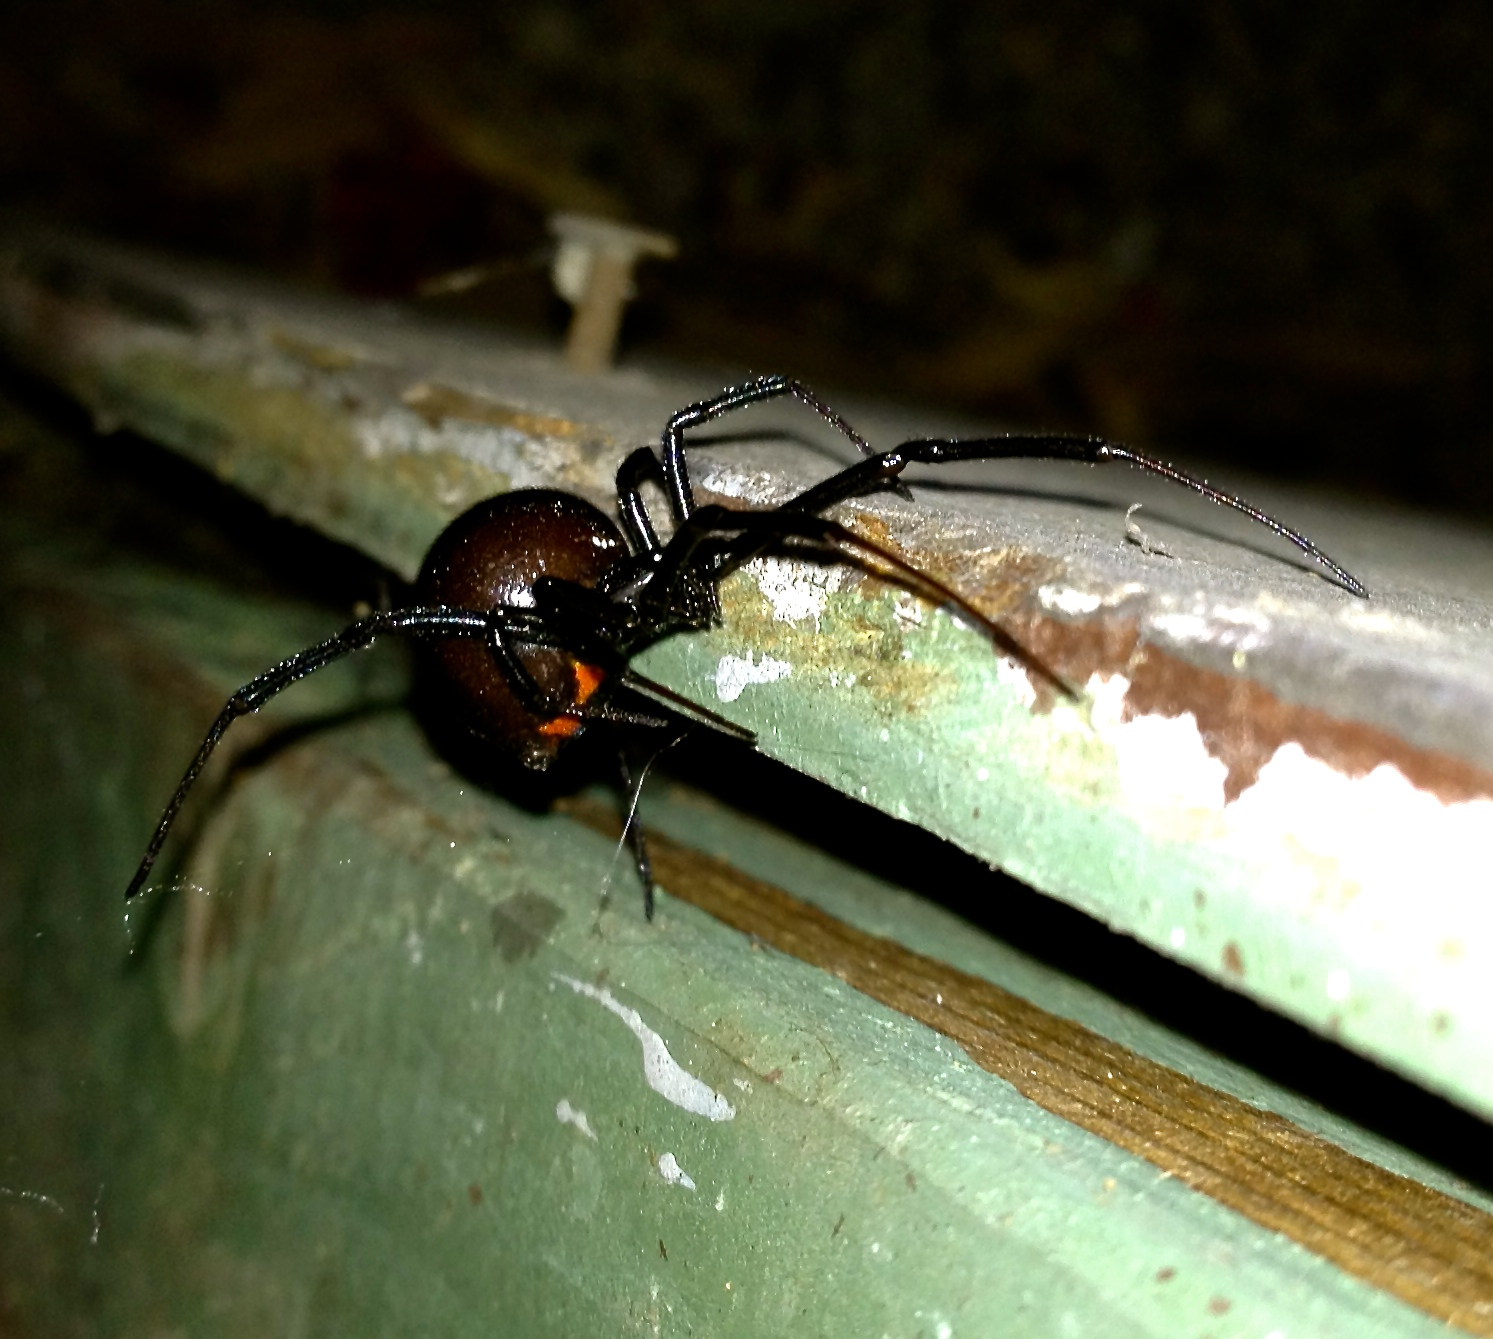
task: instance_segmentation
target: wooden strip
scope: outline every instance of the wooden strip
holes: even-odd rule
[[[1125,1149],[1271,1231],[1277,1231],[1365,1281],[1468,1333],[1493,1337],[1493,1217],[1467,1203],[1365,1161],[1276,1115],[1202,1084],[975,976],[850,926],[772,886],[650,830],[647,835],[656,875],[669,892],[773,948],[808,962],[959,1043],[975,1063],[1009,1082],[1031,1101]],[[571,815],[614,836],[619,832],[615,814],[587,800],[565,805]]]

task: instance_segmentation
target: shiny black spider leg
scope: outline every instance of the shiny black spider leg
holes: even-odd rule
[[[489,648],[500,666],[507,684],[524,708],[544,721],[567,716],[581,722],[599,721],[615,724],[653,728],[666,728],[677,723],[669,718],[628,709],[609,701],[602,692],[579,707],[545,689],[533,676],[517,651],[520,646],[540,646],[569,650],[571,643],[550,631],[536,635],[533,631],[514,632],[506,629],[494,629],[488,636]],[[643,683],[650,683],[631,674],[621,660],[610,654],[604,657],[611,667],[608,678],[618,678],[627,685],[635,676]],[[707,709],[678,698],[706,718],[713,716]]]
[[[126,891],[126,902],[138,895],[155,862],[183,802],[230,725],[240,717],[252,713],[293,683],[337,660],[372,644],[380,636],[393,633],[422,637],[487,637],[495,619],[502,619],[504,610],[486,614],[441,607],[379,612],[350,625],[340,633],[285,660],[248,683],[230,697],[209,730],[160,819],[139,866]],[[516,615],[525,616],[526,611],[515,611]]]
[[[693,489],[684,452],[684,431],[755,403],[785,396],[797,398],[849,440],[866,458],[876,454],[872,445],[848,420],[803,383],[776,373],[724,389],[720,394],[677,411],[666,424],[661,439],[662,460],[646,447],[630,453],[616,475],[618,506],[624,530],[636,555],[658,556],[663,546],[641,500],[641,484],[656,483],[668,498],[676,527],[695,508]],[[884,486],[904,496],[911,496],[899,479],[891,478]]]
[[[710,504],[696,509],[667,545],[654,580],[639,601],[668,603],[671,585],[688,577],[699,554],[712,570],[730,570],[783,539],[796,540],[838,557],[869,557],[891,570],[891,579],[940,606],[949,606],[980,629],[1001,652],[1031,667],[1068,698],[1077,697],[1074,689],[952,587],[882,546],[827,518],[798,510],[738,510]],[[651,636],[629,647],[629,653],[658,638]]]
[[[634,555],[656,555],[663,547],[642,501],[641,486],[648,481],[657,484],[667,495],[669,491],[659,460],[649,447],[639,447],[625,458],[616,475],[617,503],[623,531]]]
[[[728,720],[699,703],[661,684],[638,673],[629,667],[622,675],[622,683],[641,695],[656,697],[680,714],[694,722],[706,725],[718,732],[749,744],[755,744],[756,733]]]
[[[816,512],[842,501],[886,488],[887,480],[897,478],[908,464],[932,464],[1018,458],[1064,460],[1093,464],[1123,462],[1191,490],[1217,504],[1239,511],[1284,539],[1314,560],[1350,592],[1361,597],[1368,595],[1363,584],[1304,535],[1237,496],[1214,487],[1205,480],[1123,444],[1098,437],[1075,434],[1012,434],[993,438],[914,440],[851,466],[784,504],[788,510]]]
[[[655,898],[655,883],[645,835],[637,811],[646,768],[640,769],[635,774],[625,745],[619,752],[619,768],[626,806],[623,835],[632,851],[637,872],[643,887],[645,919],[651,922],[654,916]]]
[[[855,445],[864,457],[874,455],[874,448],[847,420],[801,382],[779,375],[770,375],[724,389],[720,394],[677,411],[668,421],[662,435],[662,461],[649,447],[638,448],[626,457],[616,473],[617,504],[622,527],[634,556],[657,561],[664,548],[645,506],[640,492],[645,482],[657,485],[668,500],[675,528],[695,509],[694,495],[684,451],[684,431],[747,406],[783,396],[792,396],[813,410]],[[711,621],[719,615],[713,585],[698,591],[705,614]],[[646,560],[626,581],[630,589],[638,589],[649,580]],[[885,486],[904,496],[911,496],[899,480],[893,479]]]
[[[536,589],[543,606],[537,611],[528,611],[528,622],[515,618],[512,623],[489,630],[489,648],[503,670],[505,680],[525,709],[544,719],[567,715],[579,720],[660,728],[678,726],[678,716],[663,717],[629,709],[609,701],[603,689],[579,707],[548,691],[533,677],[518,650],[524,646],[560,649],[603,668],[606,683],[616,683],[638,695],[653,699],[689,719],[746,742],[754,742],[755,735],[702,705],[633,670],[615,648],[615,640],[633,619],[607,627],[607,616],[616,612],[611,601],[598,603],[595,591],[566,581],[543,578]],[[684,626],[704,627],[706,623],[694,622]]]
[[[684,451],[683,433],[686,429],[696,427],[749,405],[789,395],[809,408],[854,444],[864,457],[874,455],[874,448],[849,422],[803,383],[778,374],[759,377],[726,389],[711,398],[682,408],[671,416],[662,433],[662,477],[676,527],[696,509]],[[899,482],[894,479],[887,485],[902,491]]]

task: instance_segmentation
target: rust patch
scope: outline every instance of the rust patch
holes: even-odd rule
[[[483,1201],[483,1191],[479,1184],[473,1181],[468,1188],[468,1198],[473,1207],[477,1207],[481,1205]]]
[[[972,552],[945,545],[920,547],[914,556],[898,541],[882,517],[863,511],[852,512],[847,519],[850,528],[871,542],[883,547],[968,597],[988,618],[999,619],[1024,606],[1040,586],[1061,577],[1066,565],[1059,561],[1016,548],[988,549]]]
[[[1222,954],[1222,964],[1225,971],[1241,979],[1245,974],[1245,967],[1239,947],[1231,940],[1224,947]]]
[[[1174,717],[1192,713],[1207,751],[1226,766],[1225,799],[1231,802],[1257,781],[1261,769],[1284,744],[1293,742],[1343,776],[1358,778],[1387,763],[1398,769],[1411,784],[1449,803],[1493,795],[1493,773],[1445,752],[1420,748],[1374,726],[1333,716],[1319,709],[1283,702],[1268,689],[1252,680],[1198,667],[1141,641],[1134,621],[1098,618],[1076,626],[1038,617],[1024,621],[1017,635],[1070,681],[1083,684],[1093,672],[1122,673],[1131,681],[1124,702],[1125,719],[1150,715]]]
[[[778,620],[753,574],[748,571],[730,579],[720,590],[727,623],[757,652],[786,660],[797,673],[854,672],[857,686],[875,695],[890,710],[905,712],[920,709],[921,703],[957,687],[957,678],[948,672],[916,660],[902,659],[906,632],[888,604],[866,595],[850,604],[830,605],[831,615],[838,620],[836,638],[820,637],[798,625]],[[877,576],[852,565],[853,581],[880,581]]]
[[[1171,1267],[1163,1267],[1157,1271],[1155,1278],[1156,1282],[1164,1284],[1173,1280],[1176,1276],[1177,1272],[1175,1268]]]
[[[1143,640],[1136,619],[1111,612],[1084,619],[1059,620],[1039,611],[1037,589],[1061,576],[1065,566],[1057,560],[1015,549],[971,553],[946,546],[900,543],[882,518],[860,511],[851,517],[857,532],[952,586],[1008,631],[1031,672],[1036,712],[1048,712],[1061,697],[1047,673],[1080,688],[1094,673],[1123,675],[1130,681],[1124,704],[1124,717],[1193,715],[1207,752],[1226,766],[1225,799],[1231,803],[1257,781],[1261,769],[1284,744],[1293,742],[1343,776],[1364,777],[1382,763],[1396,767],[1414,786],[1450,803],[1493,796],[1493,771],[1440,750],[1417,747],[1383,729],[1280,700],[1271,690],[1247,678],[1198,667]]]
[[[1210,1314],[1220,1316],[1228,1313],[1232,1308],[1232,1300],[1219,1296],[1213,1296],[1208,1302],[1207,1309]]]
[[[840,590],[861,595],[858,604],[829,605],[835,617],[844,621],[835,638],[804,637],[773,615],[762,591],[748,573],[727,583],[720,592],[728,623],[749,637],[754,649],[787,657],[795,667],[855,671],[858,685],[875,693],[892,710],[914,711],[940,691],[958,686],[956,676],[922,663],[902,660],[905,625],[864,583],[881,583],[897,590],[916,590],[903,576],[867,555],[846,556],[839,563],[852,577]],[[1028,603],[1032,590],[1062,574],[1064,564],[1014,548],[969,552],[952,547],[919,549],[915,556],[895,540],[883,517],[857,510],[844,518],[849,528],[868,541],[886,549],[959,593],[977,592],[971,603],[987,616],[997,620]],[[1053,677],[1051,670],[1025,648],[1016,644],[1006,649],[1026,661],[1044,689],[1056,696],[1065,695],[1066,683],[1044,681]],[[698,489],[700,499],[741,510],[742,498]]]
[[[580,424],[568,419],[531,413],[439,383],[419,382],[405,389],[401,397],[403,403],[420,415],[433,427],[439,427],[443,420],[452,419],[514,429],[530,437],[555,437],[571,439],[605,440],[605,435],[590,425]]]
[[[957,1042],[978,1065],[1006,1080],[1037,1105],[1115,1144],[1270,1231],[1278,1232],[1358,1277],[1439,1319],[1478,1335],[1493,1337],[1493,1315],[1485,1306],[1493,1291],[1493,1217],[1472,1205],[1370,1163],[1274,1114],[1208,1087],[983,980],[848,925],[776,888],[649,830],[648,838],[658,880],[673,893],[749,936],[816,966]],[[608,806],[576,800],[570,814],[615,837],[621,823]],[[1232,1303],[1217,1296],[1208,1307],[1220,1316]],[[1154,1277],[1166,1283],[1176,1272],[1167,1266]]]

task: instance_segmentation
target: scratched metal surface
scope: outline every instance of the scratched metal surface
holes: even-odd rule
[[[1484,854],[1493,847],[1493,542],[1445,521],[1339,504],[1224,478],[1311,535],[1370,586],[1367,603],[1338,590],[1264,532],[1125,471],[1009,465],[966,468],[917,486],[915,501],[857,502],[847,518],[968,592],[1040,660],[1084,690],[1077,705],[1051,699],[1031,673],[952,619],[861,573],[769,563],[728,585],[724,628],[650,651],[644,669],[757,730],[764,751],[892,814],[916,822],[1114,926],[1484,1114],[1493,1113],[1493,889]],[[568,374],[550,350],[420,322],[406,313],[296,294],[101,247],[12,233],[0,274],[0,329],[13,354],[78,395],[102,429],[125,425],[174,447],[281,511],[360,548],[407,576],[445,520],[476,498],[505,487],[556,483],[605,504],[622,451],[654,437],[670,409],[719,387],[724,377],[627,369],[597,380]],[[728,500],[770,503],[829,470],[846,450],[799,411],[772,406],[722,425],[724,432],[788,436],[712,444],[695,452],[702,492]],[[931,416],[851,405],[856,422],[879,444],[951,426]],[[1144,501],[1137,519],[1170,557],[1125,542],[1124,508]]]

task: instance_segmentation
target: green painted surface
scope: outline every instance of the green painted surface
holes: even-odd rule
[[[614,848],[568,819],[529,814],[455,776],[388,696],[400,683],[399,657],[377,652],[300,686],[247,728],[263,743],[293,721],[323,723],[262,749],[224,788],[204,793],[161,878],[177,878],[134,969],[122,972],[119,894],[161,797],[223,693],[336,615],[218,591],[199,577],[155,570],[96,546],[19,542],[14,528],[0,578],[0,1054],[2,1314],[32,1332],[122,1334],[730,1334],[1380,1336],[1442,1333],[1442,1327],[1031,1104],[931,1031],[665,897],[651,927],[628,896],[600,901]],[[1075,990],[868,880],[713,809],[664,795],[659,820],[696,828],[715,850],[778,863],[786,878],[914,940],[935,933],[953,957],[1025,973],[1032,992]],[[727,1121],[696,1114],[645,1081],[647,1039],[732,1108]],[[669,1182],[667,1153],[695,1185]],[[196,924],[205,951],[184,968]]]
[[[1019,1098],[931,1034],[797,963],[759,952],[699,914],[670,904],[651,929],[630,905],[596,916],[611,846],[569,823],[525,816],[450,777],[403,717],[388,717],[298,745],[244,781],[211,817],[182,875],[218,903],[232,941],[208,966],[201,1005],[188,1025],[181,995],[181,898],[153,937],[145,971],[95,986],[91,1024],[132,1019],[101,1095],[140,1093],[126,1147],[92,1161],[99,1191],[74,1172],[72,1195],[42,1172],[55,1161],[12,1149],[9,1166],[61,1203],[75,1258],[104,1272],[103,1326],[127,1334],[159,1325],[189,1333],[447,1332],[590,1333],[896,1333],[1172,1333],[1228,1301],[1229,1332],[1408,1333],[1431,1325]],[[645,1085],[640,1043],[622,1020],[563,983],[598,980],[665,1040],[676,1061],[730,1100],[736,1118],[715,1123],[676,1108]],[[559,920],[548,941],[505,961],[504,915],[522,923],[537,907]],[[79,892],[99,948],[111,940],[114,878]],[[668,1185],[656,1165],[671,1152],[696,1188]],[[561,1100],[585,1114],[594,1139],[555,1115]],[[88,1239],[95,1197],[103,1223],[96,1248]],[[50,1076],[71,1079],[54,1053]]]
[[[324,533],[359,549],[411,577],[425,549],[454,514],[510,485],[505,475],[438,445],[377,455],[363,449],[345,404],[326,404],[305,381],[295,356],[267,349],[260,364],[281,372],[283,379],[245,377],[243,367],[193,364],[165,352],[141,351],[104,368],[94,395],[121,420],[152,439],[171,445],[223,480],[280,513],[311,521]],[[418,441],[424,426],[412,410],[395,410],[407,445]]]
[[[771,600],[749,573],[732,583],[725,628],[705,636],[675,638],[642,656],[639,668],[757,732],[762,750],[805,773],[938,835],[1213,977],[1250,993],[1482,1111],[1493,1110],[1493,1012],[1487,1008],[1488,980],[1465,968],[1448,946],[1474,942],[1486,910],[1464,903],[1456,935],[1434,907],[1438,860],[1453,860],[1467,879],[1467,836],[1487,826],[1479,801],[1451,851],[1427,849],[1420,883],[1397,886],[1398,907],[1365,894],[1286,833],[1224,823],[1210,810],[1154,809],[1127,796],[1119,754],[1094,723],[1104,706],[1093,698],[1033,713],[1024,674],[992,656],[985,640],[945,614],[924,611],[913,633],[899,616],[908,605],[886,590],[829,592],[823,613],[794,623],[777,620]],[[746,664],[771,667],[729,703],[718,700],[723,676]],[[1426,915],[1417,920],[1404,893],[1421,887]]]
[[[1482,854],[1493,842],[1493,793],[1446,803],[1389,769],[1351,778],[1284,748],[1240,802],[1229,801],[1190,715],[1128,720],[1122,676],[1087,684],[1081,704],[1031,711],[1024,673],[953,622],[876,583],[853,579],[802,600],[813,579],[782,572],[741,575],[730,588],[724,629],[656,648],[644,669],[759,731],[763,752],[939,834],[1168,955],[1313,1027],[1483,1114],[1493,1113],[1493,931]],[[668,410],[710,387],[631,373],[586,382],[536,352],[373,319],[364,309],[288,297],[105,254],[84,262],[126,266],[211,314],[203,328],[169,331],[112,310],[75,311],[66,335],[16,322],[22,300],[9,306],[10,339],[112,423],[126,422],[183,451],[278,509],[358,547],[408,577],[444,519],[487,490],[549,482],[606,501],[611,470],[625,448],[654,437]],[[1081,626],[1132,609],[1149,642],[1312,707],[1483,762],[1493,704],[1488,542],[1348,518],[1289,499],[1278,505],[1368,578],[1376,599],[1365,607],[1308,573],[1237,542],[1203,541],[1192,559],[1150,560],[1120,540],[1117,516],[1025,495],[943,506],[886,501],[873,511],[911,551],[967,555],[971,581],[1008,558],[1039,573],[1022,597]],[[826,461],[780,447],[698,451],[702,481],[718,494],[759,503],[784,481],[823,475]],[[410,393],[433,383],[458,386],[495,404],[575,420],[578,436],[547,436],[415,412]],[[870,421],[877,441],[906,429]],[[784,589],[798,589],[798,612],[784,612]]]

